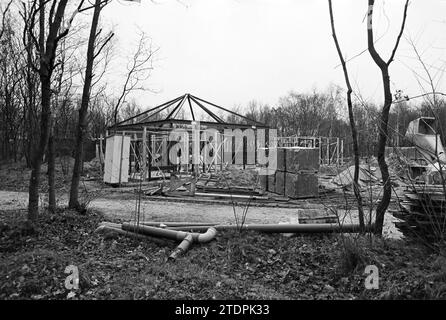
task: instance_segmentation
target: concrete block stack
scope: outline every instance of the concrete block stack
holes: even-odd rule
[[[262,181],[266,182],[268,186],[262,186],[265,190],[292,198],[298,198],[318,196],[318,184],[317,173],[319,169],[319,148],[277,148],[277,170]]]

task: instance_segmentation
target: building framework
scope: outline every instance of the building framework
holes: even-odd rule
[[[119,183],[125,182],[129,179],[148,180],[159,177],[164,179],[174,173],[185,172],[198,174],[204,172],[223,170],[226,165],[233,164],[245,166],[257,164],[256,150],[260,147],[268,148],[269,134],[270,129],[267,125],[190,94],[185,94],[181,96],[117,123],[108,128],[106,136],[106,149],[104,173],[104,182]],[[200,158],[193,162],[194,141],[199,141],[197,145],[200,151]],[[259,131],[267,137],[261,147],[258,143],[258,137]],[[182,142],[183,148],[177,148]],[[223,119],[232,119],[229,122]]]

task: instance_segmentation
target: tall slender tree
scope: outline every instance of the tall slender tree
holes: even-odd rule
[[[82,166],[83,152],[83,142],[84,142],[88,127],[88,123],[87,118],[91,92],[92,84],[94,63],[97,56],[113,36],[112,32],[102,43],[99,48],[97,48],[99,35],[98,28],[101,10],[107,5],[108,0],[95,0],[94,8],[88,43],[87,54],[87,59],[83,89],[81,104],[79,111],[79,115],[76,140],[75,155],[75,160],[72,177],[69,201],[69,207],[79,210],[83,209],[79,201],[79,195],[78,191]]]
[[[347,67],[346,62],[343,56],[337,37],[335,29],[333,12],[332,5],[332,1],[328,0],[329,8],[330,19],[331,23],[332,35],[336,48],[342,67],[347,88],[347,101],[349,120],[353,144],[354,162],[354,175],[353,184],[355,196],[357,200],[359,217],[359,222],[361,231],[365,232],[364,214],[362,202],[362,197],[360,192],[358,183],[359,177],[359,155],[358,138],[354,116],[353,112],[352,95],[353,90],[351,86]]]
[[[375,1],[373,0],[368,0],[367,29],[368,50],[374,62],[379,68],[381,72],[384,97],[384,103],[381,112],[378,125],[379,134],[376,154],[383,181],[383,193],[376,210],[375,231],[376,234],[381,235],[384,221],[384,217],[389,205],[391,197],[391,184],[388,166],[385,159],[385,149],[388,138],[388,127],[389,115],[393,97],[392,96],[390,85],[390,81],[389,68],[394,58],[404,31],[406,20],[409,0],[406,0],[403,12],[403,17],[401,26],[394,46],[389,59],[385,61],[376,50],[374,42],[373,23],[373,16]]]

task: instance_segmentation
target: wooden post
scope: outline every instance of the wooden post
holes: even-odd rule
[[[344,151],[344,141],[342,138],[341,143],[341,165],[343,165]]]
[[[141,162],[138,161],[138,155],[139,153],[137,149],[138,143],[138,139],[136,131],[133,135],[133,141],[134,149],[133,147],[134,152],[133,154],[134,164],[133,168],[130,168],[131,170],[131,174],[132,178],[135,178],[136,176],[137,171],[136,168],[138,168],[138,170],[141,170]],[[129,163],[130,167],[131,167],[131,163],[130,158],[131,160],[131,151],[129,157]],[[131,141],[130,144],[132,143]]]
[[[321,142],[322,144],[322,139],[320,136],[318,139],[319,155],[319,164],[323,164],[322,159],[322,147]]]
[[[328,136],[327,139],[327,156],[326,154],[327,158],[327,163],[329,166],[330,162],[330,141]]]
[[[102,143],[103,137],[101,133],[99,140],[99,154],[100,170],[100,174],[102,178],[103,176],[103,167],[102,167],[104,162],[102,150],[103,150],[103,146]]]
[[[141,179],[144,181],[146,178],[147,160],[147,148],[146,150],[147,144],[146,137],[147,133],[147,129],[144,125],[143,129],[142,144],[142,162],[141,160],[142,168],[142,175]]]
[[[156,151],[156,136],[151,136],[150,142],[149,142],[151,146],[151,156],[153,156]],[[152,160],[153,162],[153,158],[151,158]]]
[[[162,157],[161,159],[163,167],[168,165],[168,153],[167,140],[167,136],[164,136],[163,134],[162,141]]]
[[[220,170],[222,173],[223,169],[224,151],[224,146],[225,138],[223,134],[224,133],[219,132],[220,136],[220,141],[221,145],[220,152]]]
[[[149,182],[151,180],[151,176],[152,160],[152,154],[154,149],[152,149],[152,150],[148,155],[148,178]],[[152,145],[152,136],[149,132],[148,139],[148,145],[145,147],[150,148],[148,147]]]
[[[189,195],[191,196],[195,196],[196,188],[196,183],[198,179],[199,174],[198,171],[198,164],[193,164],[193,169],[191,182],[190,191]]]
[[[123,131],[122,134],[121,148],[120,153],[120,159],[119,176],[119,186],[121,186],[121,181],[122,169],[123,151],[124,143],[125,131]]]
[[[336,141],[336,152],[337,158],[336,163],[338,166],[340,162],[339,158],[340,152],[340,141],[339,136]]]

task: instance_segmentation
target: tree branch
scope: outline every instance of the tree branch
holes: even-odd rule
[[[406,2],[404,8],[402,24],[396,41],[395,45],[393,49],[390,57],[388,61],[387,60],[387,65],[389,66],[393,60],[395,55],[403,33],[405,26],[406,19],[407,15],[407,11],[409,2],[409,0],[406,0]]]
[[[0,31],[0,39],[2,38],[4,31],[5,26],[5,22],[6,16],[10,6],[11,5],[13,0],[10,0],[5,9],[3,12],[2,17],[2,24],[1,28],[2,27]]]
[[[386,62],[383,60],[376,50],[374,44],[374,42],[373,37],[374,39],[373,30],[373,18],[374,0],[369,0],[368,3],[367,24],[367,30],[368,46],[369,54],[370,52],[372,58],[379,67],[382,68],[387,66]]]
[[[104,41],[100,48],[99,49],[94,55],[94,59],[98,56],[109,41],[111,40],[114,35],[114,33],[111,33]]]

